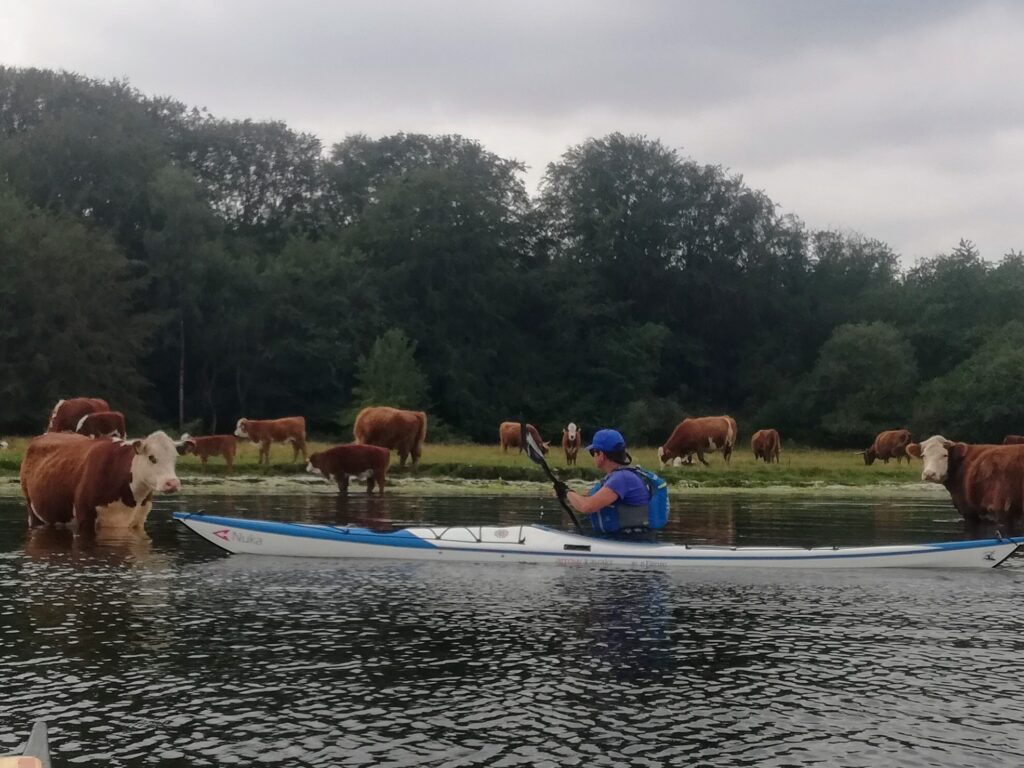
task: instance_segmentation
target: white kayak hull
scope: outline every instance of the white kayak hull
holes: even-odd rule
[[[590,537],[535,525],[491,526],[410,527],[388,532],[376,532],[363,528],[221,517],[178,512],[172,516],[200,537],[233,554],[334,558],[366,558],[474,562],[546,563],[567,566],[589,565],[641,569],[705,566],[791,568],[993,568],[1010,556],[1024,539],[996,539],[909,545],[804,548],[790,547],[725,547],[631,542]]]

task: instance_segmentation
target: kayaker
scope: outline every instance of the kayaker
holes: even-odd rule
[[[570,490],[565,493],[565,501],[579,512],[587,516],[595,532],[631,536],[649,536],[651,531],[666,525],[668,509],[667,487],[664,481],[652,473],[630,466],[632,461],[621,433],[613,429],[602,429],[597,431],[587,449],[593,458],[595,467],[604,473],[604,478],[585,496]]]

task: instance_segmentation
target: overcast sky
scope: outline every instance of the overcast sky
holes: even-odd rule
[[[398,132],[458,133],[481,141],[490,151],[528,163],[527,186],[534,193],[546,166],[573,144],[617,130],[659,139],[697,162],[724,165],[813,228],[839,227],[888,241],[910,266],[919,257],[950,251],[962,236],[974,240],[989,260],[1024,246],[1024,3],[874,0],[738,1],[474,0],[365,1],[281,0],[0,0],[0,64],[68,69],[96,78],[125,77],[145,93],[169,95],[223,117],[285,120],[293,128],[314,132],[328,145],[354,132],[377,136]]]

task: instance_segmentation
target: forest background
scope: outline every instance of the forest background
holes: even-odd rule
[[[524,417],[553,437],[571,419],[586,431],[615,424],[635,443],[659,444],[683,416],[731,413],[744,434],[771,425],[787,438],[818,446],[865,446],[879,430],[900,427],[972,441],[999,441],[1006,432],[1024,433],[1024,402],[1017,392],[1024,370],[1024,252],[981,255],[968,238],[906,269],[887,243],[850,231],[811,231],[732,171],[683,156],[654,138],[615,133],[571,146],[549,165],[536,198],[526,191],[521,163],[497,156],[467,136],[399,134],[375,139],[356,133],[331,147],[280,122],[225,120],[171,98],[147,96],[122,81],[99,81],[71,73],[0,67],[0,433],[40,432],[56,399],[80,395],[101,396],[126,413],[133,428],[164,425],[197,433],[232,431],[235,419],[306,415],[311,431],[345,439],[354,413],[363,404],[388,404],[429,411],[431,441],[496,441],[499,421]]]

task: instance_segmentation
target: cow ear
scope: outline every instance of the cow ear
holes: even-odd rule
[[[909,443],[906,447],[906,453],[910,456],[920,459],[921,457],[920,445],[916,443]]]
[[[137,440],[132,441],[131,445],[135,453],[141,455],[143,452],[143,448],[144,448],[142,440],[137,439]]]

